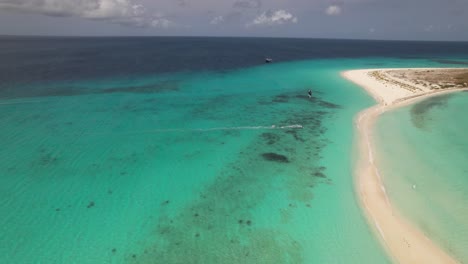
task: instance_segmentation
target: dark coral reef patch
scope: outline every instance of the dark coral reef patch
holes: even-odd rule
[[[282,163],[288,163],[289,161],[288,157],[287,157],[283,155],[271,152],[267,153],[263,153],[262,156],[265,160],[277,162]]]

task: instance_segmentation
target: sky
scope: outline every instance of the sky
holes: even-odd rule
[[[109,36],[237,36],[363,39],[414,40],[457,40],[468,41],[468,0],[0,0],[0,35]]]

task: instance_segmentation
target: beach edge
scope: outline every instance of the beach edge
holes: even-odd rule
[[[397,208],[393,207],[387,195],[384,183],[377,167],[374,162],[374,150],[372,136],[374,125],[378,117],[385,112],[399,108],[433,96],[462,91],[467,88],[458,88],[436,91],[428,91],[413,95],[408,95],[405,91],[371,78],[368,74],[375,71],[395,70],[393,69],[360,69],[340,72],[342,77],[364,89],[376,100],[377,104],[359,112],[355,118],[354,125],[356,133],[355,140],[358,156],[357,162],[354,167],[354,184],[359,204],[370,226],[392,260],[397,263],[459,263],[454,257],[448,254],[409,221],[400,215]],[[412,70],[408,68],[397,70]],[[411,68],[415,69],[427,69],[425,68]]]

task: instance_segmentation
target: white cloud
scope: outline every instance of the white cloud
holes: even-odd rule
[[[338,5],[330,5],[330,7],[329,5],[325,11],[326,14],[332,16],[336,15],[340,15],[342,11],[342,8]]]
[[[169,27],[174,25],[174,22],[171,21],[164,17],[164,15],[160,14],[157,15],[150,19],[149,26],[155,28],[169,28]]]
[[[24,12],[37,13],[50,16],[72,16],[97,20],[105,20],[123,25],[143,27],[148,26],[153,27],[157,25],[159,27],[166,27],[170,24],[170,21],[159,16],[154,16],[150,15],[142,4],[138,4],[135,0],[0,0],[0,9],[4,9]]]
[[[210,24],[215,25],[219,24],[223,22],[224,22],[224,17],[222,16],[217,16],[213,18],[210,22]]]
[[[297,17],[296,17],[290,13],[284,10],[279,10],[272,12],[273,11],[265,12],[264,12],[255,18],[251,23],[247,24],[247,26],[258,25],[268,25],[270,26],[275,25],[279,25],[287,23],[297,23],[298,21]]]
[[[434,29],[436,28],[432,25],[429,25],[425,27],[424,30],[424,31],[429,32],[436,30]]]

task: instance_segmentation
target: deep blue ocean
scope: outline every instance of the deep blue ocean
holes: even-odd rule
[[[365,263],[389,263],[390,259],[367,224],[355,197],[353,175],[353,119],[357,112],[375,103],[361,88],[341,78],[340,72],[347,69],[397,67],[468,67],[468,43],[254,38],[124,38],[0,37],[0,230],[0,263]],[[273,57],[274,63],[264,64],[265,57]],[[309,88],[314,93],[310,99],[307,95]]]
[[[466,53],[468,42],[423,42],[305,39],[243,38],[154,37],[128,38],[123,37],[107,38],[63,38],[59,37],[49,38],[27,37],[0,37],[0,78],[2,85],[2,96],[8,96],[6,85],[13,84],[27,84],[41,82],[66,81],[124,76],[134,76],[182,72],[190,72],[211,71],[220,72],[248,67],[253,67],[262,64],[265,57],[271,57],[278,62],[319,59],[384,57],[404,60],[419,59],[430,59],[442,68],[446,64],[468,65],[466,61],[450,61],[447,57],[467,58]],[[34,96],[26,91],[25,95]]]

